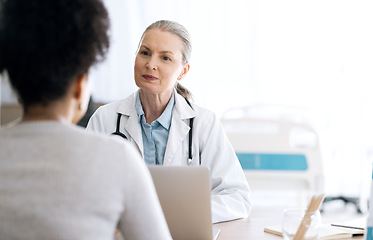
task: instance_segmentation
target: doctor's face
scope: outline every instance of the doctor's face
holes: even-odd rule
[[[172,92],[177,80],[181,80],[187,72],[190,65],[182,63],[182,41],[177,35],[155,28],[147,31],[144,36],[138,51],[135,62],[134,71],[135,84],[143,91],[146,93],[155,94],[171,95]]]

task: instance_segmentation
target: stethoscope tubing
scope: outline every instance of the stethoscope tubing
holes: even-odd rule
[[[193,128],[194,118],[191,118],[189,122],[189,128],[190,126],[189,133],[189,139],[188,153],[188,157],[187,161],[188,165],[191,165],[193,157],[192,148],[192,139],[193,137],[192,132]],[[116,135],[128,140],[128,138],[121,132],[120,131],[120,123],[122,114],[121,113],[117,113],[117,117],[116,128],[115,132],[112,133],[112,135]],[[185,98],[185,99],[190,107],[193,109],[193,108],[190,102]],[[201,165],[201,161],[200,160],[199,165]]]

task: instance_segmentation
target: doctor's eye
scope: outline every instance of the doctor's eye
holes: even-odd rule
[[[168,56],[163,56],[162,59],[166,61],[172,61],[171,58],[167,57]]]
[[[140,54],[143,55],[148,56],[151,54],[147,51],[141,51]]]

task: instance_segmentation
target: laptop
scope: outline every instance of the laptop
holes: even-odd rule
[[[210,191],[210,179],[208,167],[203,166],[173,167],[157,166],[149,166],[149,170],[152,176],[155,187],[171,234],[174,240],[216,240],[220,232],[219,228],[213,228],[212,224]]]

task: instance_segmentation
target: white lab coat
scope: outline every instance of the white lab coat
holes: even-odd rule
[[[211,180],[212,222],[218,222],[247,217],[251,209],[251,203],[249,199],[249,187],[239,162],[231,145],[228,140],[219,120],[212,112],[192,104],[193,109],[188,105],[184,98],[175,92],[175,105],[172,114],[172,120],[166,149],[164,159],[164,166],[187,166],[188,150],[189,119],[194,117],[192,146],[193,158],[192,165],[198,165],[201,159],[201,165],[209,167]],[[122,114],[120,125],[120,132],[126,135],[127,139],[134,144],[143,157],[143,144],[141,128],[135,105],[136,98],[139,90],[125,99],[102,106],[94,113],[89,122],[87,128],[94,131],[109,134],[113,133],[116,128],[118,113]]]

